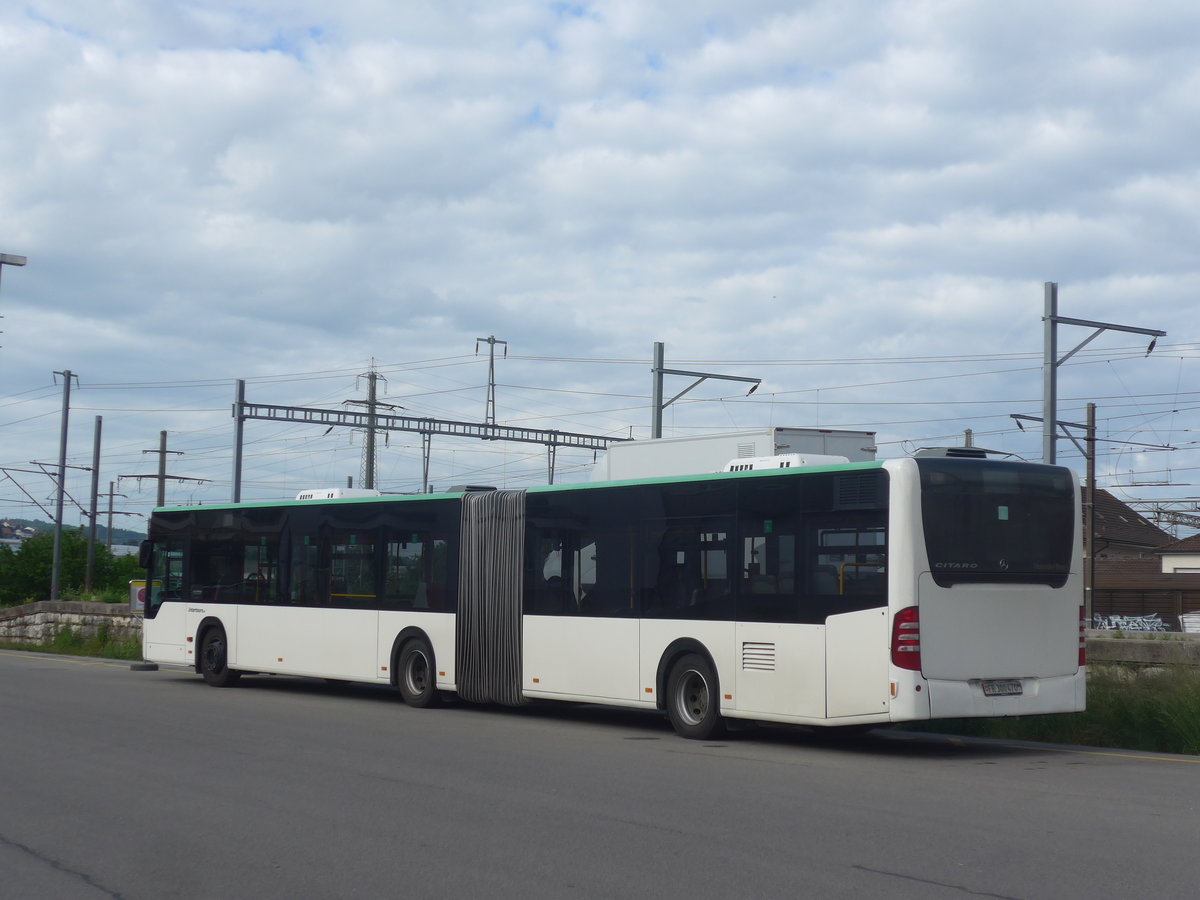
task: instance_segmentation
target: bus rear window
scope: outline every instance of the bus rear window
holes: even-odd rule
[[[944,587],[962,583],[1027,583],[1062,587],[1070,573],[1075,523],[1075,477],[1067,468],[983,460],[934,458],[916,460],[921,474],[923,528],[931,572],[936,583]]]

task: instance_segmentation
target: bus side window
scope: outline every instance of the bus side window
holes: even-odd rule
[[[327,604],[329,581],[328,568],[321,565],[320,543],[317,535],[301,534],[294,536],[291,547],[291,558],[289,574],[289,602],[294,605],[309,606]]]
[[[383,608],[444,611],[446,606],[446,573],[447,553],[445,541],[435,539],[427,532],[413,532],[395,533],[389,529],[385,544],[385,574]]]
[[[778,532],[773,521],[770,533],[747,534],[745,524],[741,543],[742,557],[742,574],[738,602],[738,619],[742,621],[791,622],[804,620],[800,604],[802,598],[797,595],[796,558],[796,534]]]
[[[536,615],[573,615],[578,613],[578,601],[571,591],[575,559],[568,545],[564,548],[564,536],[558,529],[544,528],[538,530],[529,550],[524,603],[525,613]]]
[[[886,605],[886,529],[877,516],[856,516],[852,518],[843,516],[834,523],[814,528],[813,553],[808,590],[833,613]]]
[[[194,540],[192,548],[192,600],[200,602],[238,602],[240,595],[238,588],[242,579],[242,548],[234,542]]]
[[[581,593],[580,610],[583,615],[597,617],[626,617],[635,613],[633,582],[634,533],[631,528],[597,531],[584,537],[579,552],[578,572]]]
[[[278,544],[261,538],[256,542],[233,539],[214,541],[197,540],[193,542],[192,563],[192,598],[202,602],[239,603],[274,603],[278,577]]]
[[[332,534],[330,546],[330,561],[331,565],[329,587],[331,605],[350,608],[362,608],[374,606],[377,599],[375,545],[375,532],[369,529],[358,531],[337,531]]]
[[[754,595],[791,595],[795,589],[795,536],[790,534],[772,534],[766,535],[744,536],[742,541],[743,563],[742,592]]]
[[[648,528],[646,550],[647,570],[643,595],[644,616],[664,618],[727,619],[733,616],[732,599],[733,573],[730,559],[732,522],[722,518],[697,518],[653,523]]]
[[[244,603],[273,604],[278,602],[279,562],[278,542],[264,538],[257,543],[247,544],[245,548],[243,586],[242,591]]]

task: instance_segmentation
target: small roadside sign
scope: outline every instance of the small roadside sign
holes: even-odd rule
[[[146,580],[130,580],[129,584],[130,590],[130,610],[144,613],[146,600]],[[161,583],[157,581],[153,583],[153,590],[157,591],[161,587]]]

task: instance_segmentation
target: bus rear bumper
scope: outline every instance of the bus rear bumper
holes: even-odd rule
[[[973,679],[966,681],[951,681],[927,680],[931,719],[1017,716],[1084,711],[1086,691],[1086,670],[1080,667],[1075,674],[1052,677],[1031,677],[1004,679]]]

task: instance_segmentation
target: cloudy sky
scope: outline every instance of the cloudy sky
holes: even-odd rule
[[[233,381],[245,378],[250,402],[336,407],[364,396],[369,365],[385,376],[383,399],[411,415],[479,422],[487,411],[487,335],[507,341],[495,360],[497,422],[618,437],[649,435],[652,343],[665,343],[667,366],[764,379],[751,398],[738,383],[708,381],[665,411],[667,436],[784,425],[877,431],[880,457],[962,440],[1040,460],[1040,435],[1018,432],[1010,413],[1040,416],[1043,282],[1058,282],[1061,315],[1168,331],[1148,358],[1146,337],[1106,332],[1060,370],[1060,419],[1082,422],[1087,400],[1098,404],[1101,483],[1123,497],[1183,500],[1200,496],[1200,329],[1195,314],[1200,278],[1200,8],[1194,2],[917,0],[599,2],[324,0],[24,0],[0,17],[0,252],[28,256],[27,267],[2,269],[0,327],[0,515],[45,518],[23,491],[48,506],[53,483],[30,462],[57,462],[64,369],[79,375],[71,396],[69,463],[90,465],[95,416],[103,416],[102,490],[116,480],[119,510],[145,513],[155,486],[126,476],[155,471],[159,430],[169,431],[170,474],[206,480],[172,482],[170,502],[212,502],[230,497]],[[244,497],[278,497],[359,477],[362,435],[346,429],[248,422]],[[466,480],[512,486],[546,481],[545,451],[531,445],[434,438],[430,477],[435,488]],[[420,437],[401,432],[380,450],[379,485],[386,490],[418,490],[423,479]],[[557,480],[585,479],[591,453],[559,451]],[[86,505],[90,474],[71,469],[67,489]],[[1091,331],[1063,325],[1063,353]],[[1078,451],[1065,443],[1060,458],[1081,468]],[[668,397],[688,383],[668,377]]]

